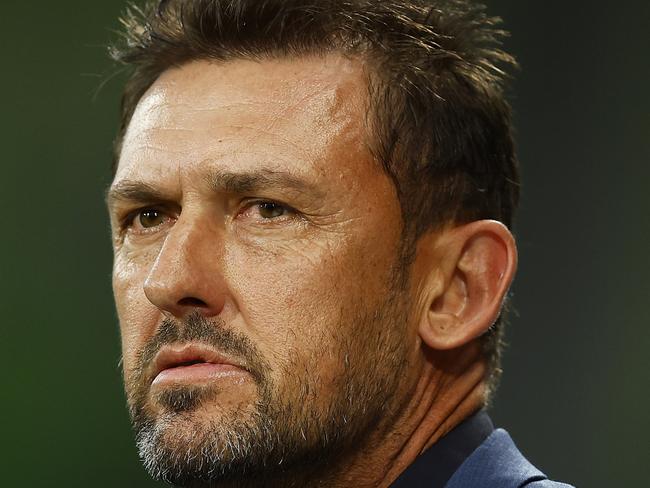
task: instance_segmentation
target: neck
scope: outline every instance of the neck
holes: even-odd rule
[[[419,375],[403,405],[389,421],[390,426],[377,430],[377,434],[370,437],[363,448],[358,449],[350,460],[338,470],[339,475],[330,483],[316,486],[341,487],[345,486],[368,487],[388,487],[417,457],[464,420],[484,405],[486,367],[479,344],[471,344],[459,350],[444,352],[427,351],[422,353]]]

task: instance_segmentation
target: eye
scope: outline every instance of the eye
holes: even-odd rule
[[[271,200],[252,200],[245,203],[243,208],[239,216],[244,222],[261,225],[268,224],[286,224],[300,219],[301,214],[290,206]]]
[[[290,213],[290,210],[286,207],[280,204],[273,202],[262,202],[257,204],[260,216],[264,219],[272,219],[282,217]]]
[[[155,209],[147,209],[142,211],[137,215],[138,223],[144,228],[151,228],[156,227],[160,225],[164,222],[164,215],[159,210]]]
[[[124,227],[127,230],[136,234],[145,233],[167,224],[170,219],[168,212],[154,207],[149,207],[138,210],[134,212],[125,220]]]

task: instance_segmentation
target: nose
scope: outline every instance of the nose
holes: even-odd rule
[[[158,308],[180,319],[197,311],[205,317],[217,316],[223,310],[226,294],[226,288],[221,268],[221,260],[223,253],[223,240],[218,234],[218,229],[210,229],[209,225],[201,225],[201,220],[181,217],[170,230],[157,256],[144,285],[144,292],[149,301]]]

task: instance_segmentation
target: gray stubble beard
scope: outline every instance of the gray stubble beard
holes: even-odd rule
[[[164,413],[155,418],[147,414],[145,394],[132,395],[129,402],[138,450],[145,467],[152,477],[178,486],[195,487],[223,487],[274,486],[289,487],[328,486],[352,451],[357,453],[372,432],[374,436],[399,410],[394,394],[399,385],[400,372],[407,366],[406,345],[395,336],[401,325],[395,321],[404,318],[399,293],[395,293],[375,313],[357,316],[350,327],[355,330],[342,341],[331,331],[330,343],[339,345],[334,355],[345,361],[346,365],[337,381],[338,388],[327,403],[318,405],[320,377],[309,366],[317,363],[316,358],[309,358],[301,364],[295,361],[285,365],[282,377],[286,380],[280,390],[263,371],[256,379],[258,399],[246,409],[238,408],[217,420],[203,424],[197,417],[196,410],[219,394],[212,388],[181,388],[157,399],[164,407]]]

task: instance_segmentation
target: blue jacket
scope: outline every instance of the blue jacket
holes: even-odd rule
[[[453,475],[444,488],[522,488],[571,488],[569,485],[548,480],[546,476],[526,459],[517,448],[508,433],[502,429],[497,429],[471,454]]]
[[[393,488],[573,488],[566,484],[551,481],[525,458],[517,448],[508,433],[502,429],[495,429],[487,413],[482,410],[468,418],[419,456],[391,486]]]

